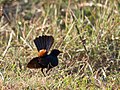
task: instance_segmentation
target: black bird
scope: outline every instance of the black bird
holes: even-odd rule
[[[27,65],[28,68],[33,69],[37,69],[41,68],[41,71],[45,77],[45,75],[43,71],[44,68],[47,68],[46,73],[52,68],[58,65],[58,60],[57,56],[62,52],[57,49],[53,49],[49,55],[48,52],[49,51],[51,47],[54,42],[54,38],[52,36],[48,36],[44,35],[46,36],[39,36],[39,37],[34,39],[34,42],[37,48],[38,52],[38,57],[33,58]]]

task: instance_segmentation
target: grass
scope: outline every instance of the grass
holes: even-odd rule
[[[117,1],[111,0],[105,0],[97,1],[93,0],[87,1],[74,1],[70,0],[68,1],[60,0],[62,1],[54,0],[50,2],[43,0],[44,1],[36,0],[31,0],[28,2],[24,0],[20,1],[8,0],[9,1],[3,0],[1,2],[0,0],[2,11],[4,12],[0,11],[4,15],[0,15],[0,57],[0,86],[1,90],[119,90],[120,86],[120,26],[120,2],[116,0]],[[35,37],[41,35],[51,35],[55,37],[55,42],[52,48],[58,48],[64,52],[59,56],[59,65],[51,70],[48,74],[48,76],[44,77],[39,69],[35,70],[31,70],[26,67],[27,63],[34,57],[37,56],[37,51],[33,41]]]

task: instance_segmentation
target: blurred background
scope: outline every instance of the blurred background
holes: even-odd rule
[[[118,90],[120,87],[120,0],[50,0],[52,1],[46,0],[0,0],[0,86],[1,90]],[[45,78],[39,69],[33,70],[26,68],[27,63],[34,57],[37,56],[37,50],[34,44],[33,40],[40,35],[51,35],[55,38],[55,42],[51,49],[56,48],[64,52],[59,56],[59,65],[51,70]]]

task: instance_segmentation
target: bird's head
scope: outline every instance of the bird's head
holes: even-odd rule
[[[53,49],[50,54],[54,56],[58,56],[61,52],[62,54],[62,51],[60,51],[57,49]]]

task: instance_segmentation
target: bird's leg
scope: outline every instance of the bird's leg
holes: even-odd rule
[[[52,68],[47,68],[46,73],[47,75],[47,72]]]
[[[42,74],[46,77],[46,76],[43,71],[43,67],[41,70]]]
[[[46,73],[47,75],[47,73],[52,67],[51,63],[49,63],[47,68]]]

